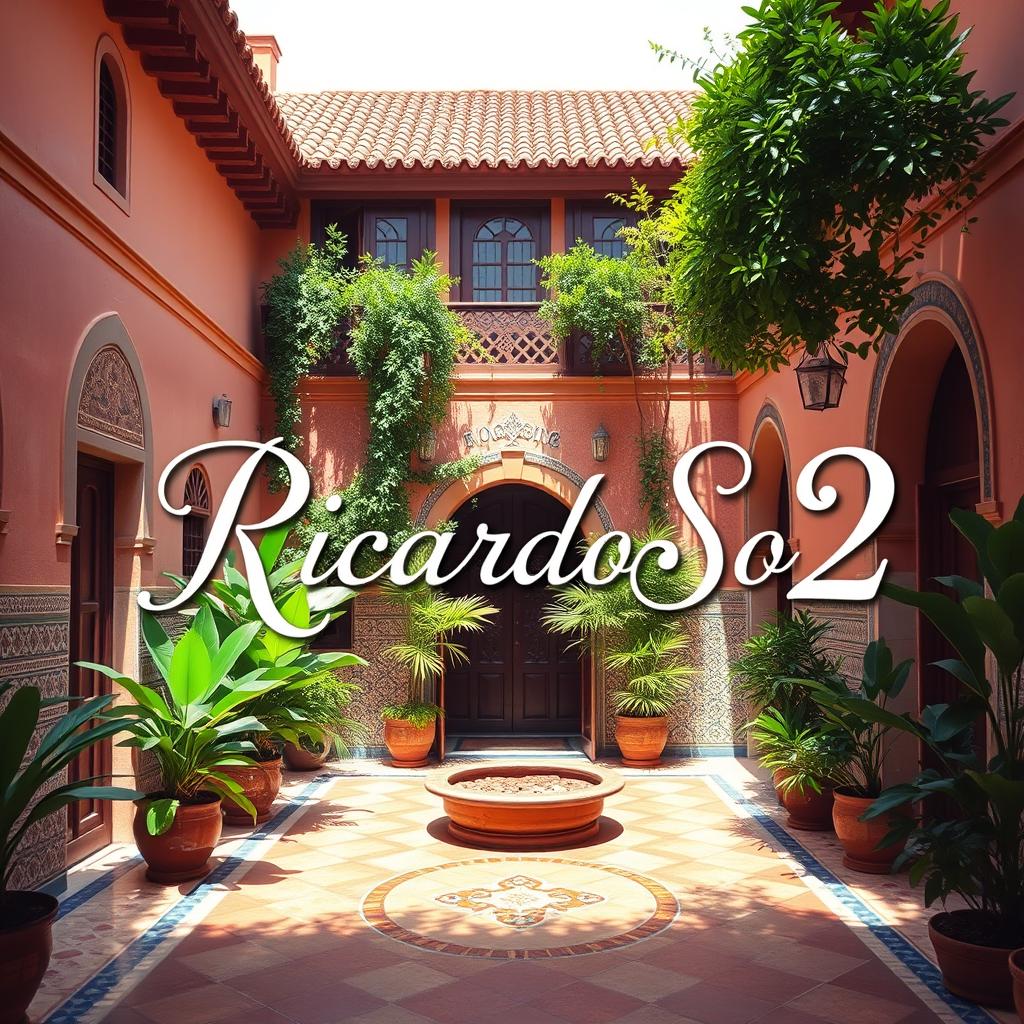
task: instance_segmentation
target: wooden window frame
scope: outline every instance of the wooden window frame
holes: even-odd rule
[[[565,243],[567,249],[571,248],[579,238],[594,248],[595,240],[593,226],[594,218],[609,216],[621,218],[627,226],[635,225],[637,221],[636,212],[608,201],[593,200],[567,202]]]
[[[119,51],[110,36],[102,36],[97,46],[93,73],[94,91],[94,101],[92,135],[93,139],[93,179],[95,186],[126,214],[130,214],[131,146],[131,98],[126,70]],[[115,154],[116,180],[113,184],[100,172],[99,164],[100,90],[100,73],[104,65],[110,73],[117,101],[117,120],[115,132],[116,150]]]
[[[377,218],[403,217],[408,219],[408,266],[424,252],[436,248],[434,205],[432,200],[347,200],[343,201],[314,201],[311,210],[311,239],[321,245],[326,237],[326,227],[333,223],[356,222],[358,234],[356,239],[348,238],[349,260],[352,266],[366,252],[373,253],[372,245]]]

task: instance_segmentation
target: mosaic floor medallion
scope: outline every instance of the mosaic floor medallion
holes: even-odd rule
[[[526,959],[577,955],[622,947],[659,933],[674,921],[679,909],[675,897],[655,880],[611,865],[558,858],[512,857],[493,856],[441,864],[397,876],[378,885],[364,899],[362,909],[365,921],[377,931],[410,945],[451,954],[486,957]]]

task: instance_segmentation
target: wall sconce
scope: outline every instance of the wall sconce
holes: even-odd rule
[[[607,460],[610,448],[610,434],[602,423],[599,425],[592,435],[592,451],[593,457],[596,462],[603,462]]]
[[[436,454],[436,436],[433,429],[428,426],[426,430],[422,435],[419,441],[418,448],[418,456],[421,461],[425,463],[430,463],[434,461]]]
[[[219,428],[226,428],[230,426],[231,418],[232,400],[227,397],[225,393],[220,396],[213,399],[212,411],[215,425]]]
[[[845,383],[847,360],[830,342],[825,342],[814,355],[806,351],[796,369],[802,402],[805,409],[812,411],[822,411],[839,406]]]

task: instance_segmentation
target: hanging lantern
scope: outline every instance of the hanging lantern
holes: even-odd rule
[[[421,461],[425,463],[430,463],[434,461],[436,454],[436,436],[432,428],[428,427],[425,432],[421,435],[418,446],[418,456]]]
[[[220,428],[226,428],[230,426],[231,418],[232,400],[228,398],[226,394],[222,395],[213,399],[212,409],[214,424]]]
[[[847,362],[830,341],[820,346],[815,354],[806,351],[796,369],[803,407],[814,412],[839,407],[844,386]]]
[[[602,423],[599,425],[592,435],[592,451],[593,457],[596,462],[603,462],[607,460],[610,448],[610,434]]]

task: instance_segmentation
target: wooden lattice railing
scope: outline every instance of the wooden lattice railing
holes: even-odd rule
[[[463,350],[459,357],[460,365],[501,366],[530,366],[557,367],[559,360],[558,344],[551,333],[550,326],[538,316],[539,305],[535,303],[506,303],[500,304],[454,303],[451,307],[457,311],[467,326],[478,338],[478,347]]]

